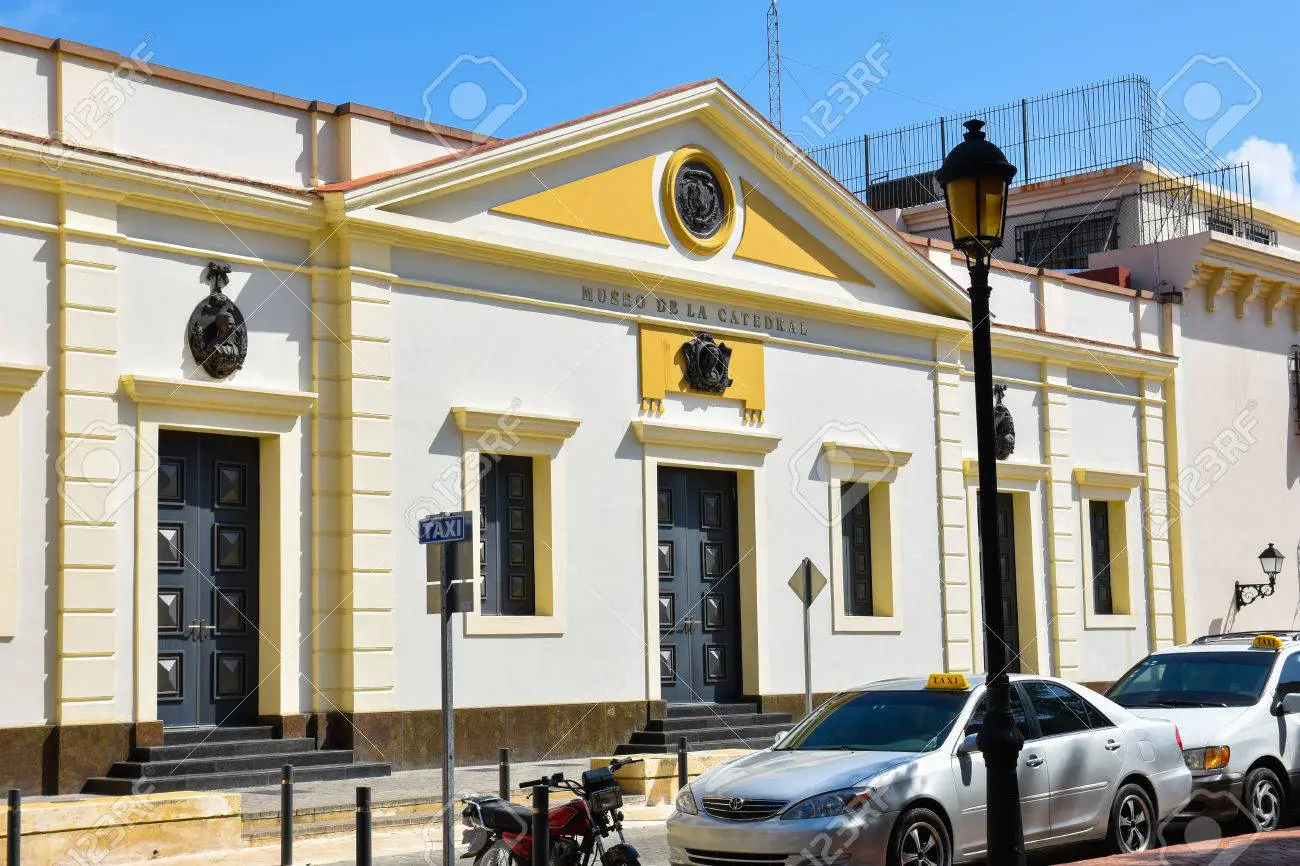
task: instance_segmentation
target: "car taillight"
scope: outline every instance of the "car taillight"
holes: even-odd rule
[[[1176,724],[1175,726],[1175,736],[1178,747],[1181,752],[1183,749],[1183,743],[1180,732]]]

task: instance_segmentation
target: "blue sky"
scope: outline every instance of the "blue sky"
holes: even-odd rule
[[[435,120],[465,127],[458,115],[487,105],[494,133],[513,136],[689,81],[719,76],[760,109],[767,108],[764,15],[768,0],[720,0],[714,4],[639,0],[440,2],[225,0],[217,3],[81,0],[0,0],[0,24],[128,52],[144,41],[157,62],[298,96],[336,102],[355,101],[424,117],[427,91]],[[1285,0],[1262,7],[1195,0],[1144,2],[1101,0],[1080,4],[1007,0],[997,4],[783,0],[781,12],[786,127],[791,130],[845,70],[877,44],[887,76],[834,130],[834,139],[1129,73],[1140,74],[1183,94],[1191,86],[1211,120],[1238,104],[1249,109],[1222,134],[1216,150],[1251,157],[1259,196],[1300,208],[1294,153],[1300,152],[1300,72],[1294,35],[1300,31],[1300,4]],[[475,94],[453,88],[457,75],[492,82]],[[462,54],[494,60],[443,74]],[[981,56],[984,46],[997,46],[996,55]]]

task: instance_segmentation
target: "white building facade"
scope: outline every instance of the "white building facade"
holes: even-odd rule
[[[0,775],[24,790],[68,791],[170,726],[260,721],[405,768],[439,759],[438,627],[426,610],[425,562],[413,525],[429,511],[468,510],[480,515],[476,610],[456,624],[457,708],[463,761],[513,746],[516,756],[607,752],[670,702],[752,700],[767,708],[798,709],[803,688],[800,604],[785,582],[807,556],[830,584],[812,608],[813,690],[822,695],[881,676],[981,669],[973,395],[964,264],[942,243],[897,233],[789,145],[720,82],[694,84],[520,139],[493,142],[364,107],[302,101],[133,61],[96,49],[0,31],[0,72],[14,97],[0,104],[0,239],[8,314],[0,320],[0,510],[0,670],[11,691],[0,712]],[[1001,580],[1022,668],[1088,682],[1110,681],[1149,650],[1189,636],[1197,588],[1186,584],[1183,524],[1166,519],[1182,463],[1178,308],[1144,292],[1006,264],[993,273],[995,373],[1016,426],[1015,452],[998,466],[1008,563]],[[70,122],[88,103],[95,123]]]

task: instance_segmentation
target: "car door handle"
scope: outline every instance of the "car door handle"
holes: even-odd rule
[[[1121,743],[1113,739],[1108,739],[1105,744],[1105,749],[1112,752],[1116,751],[1123,747]]]
[[[1032,754],[1026,758],[1025,763],[1027,767],[1036,768],[1044,764],[1044,759],[1035,754]]]

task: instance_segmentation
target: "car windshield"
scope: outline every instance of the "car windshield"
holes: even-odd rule
[[[781,750],[843,750],[923,752],[937,748],[952,727],[970,696],[965,692],[910,690],[857,692],[839,696],[821,707],[809,720],[797,728],[776,747]]]
[[[1250,706],[1258,701],[1276,657],[1275,653],[1244,649],[1230,652],[1184,652],[1153,655],[1143,660],[1110,689],[1107,696],[1123,707],[1133,708],[1230,707]]]

